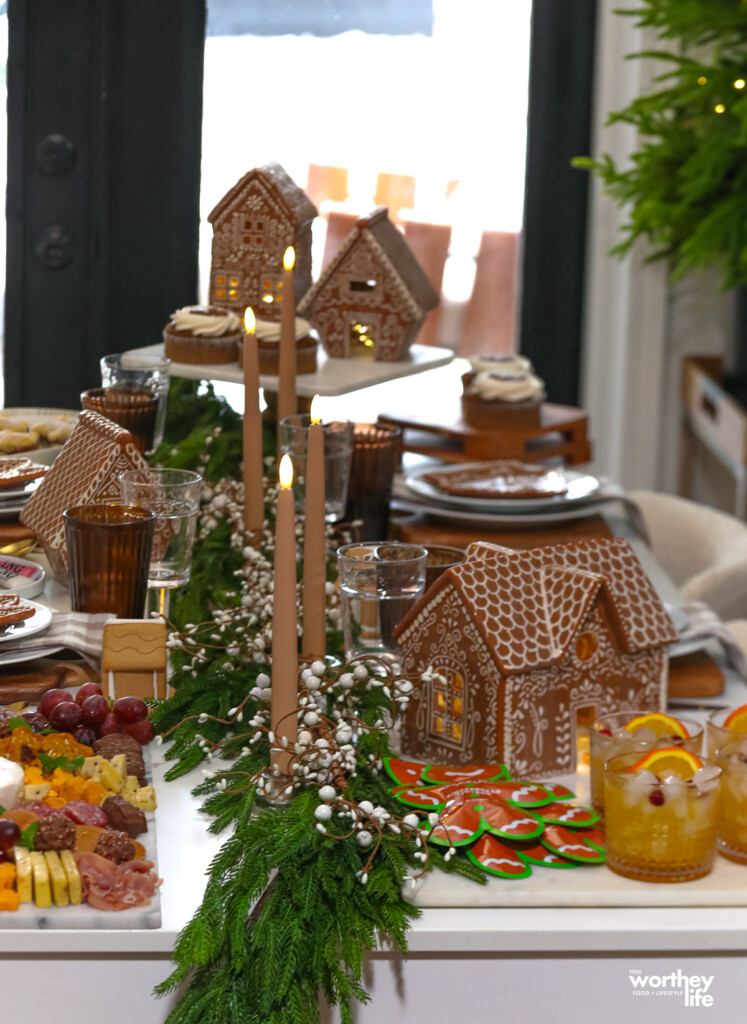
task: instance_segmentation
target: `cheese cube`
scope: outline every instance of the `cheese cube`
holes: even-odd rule
[[[82,902],[82,889],[81,878],[72,851],[68,850],[62,850],[59,855],[61,864],[67,879],[70,900],[71,904],[77,905]]]
[[[61,864],[57,851],[52,850],[44,852],[44,857],[48,869],[52,887],[52,892],[55,905],[59,907],[65,907],[69,902],[68,885],[67,876]]]
[[[126,755],[123,753],[112,756],[109,760],[109,763],[121,774],[124,780],[127,775]]]
[[[155,792],[153,786],[146,786],[138,789],[135,793],[122,793],[130,804],[136,807],[143,812],[154,811],[157,807]]]
[[[49,869],[42,853],[38,851],[31,851],[30,855],[34,889],[34,900],[37,906],[42,909],[51,907],[52,902]]]
[[[140,787],[139,781],[135,775],[127,775],[125,779],[124,785],[121,791],[121,795],[126,797],[129,794],[136,792]]]
[[[31,903],[33,898],[32,877],[32,871],[30,853],[25,847],[15,847],[14,853],[16,868],[16,888],[22,903]]]
[[[100,755],[95,755],[90,757],[85,758],[83,764],[79,770],[79,774],[85,777],[94,778],[97,768],[106,760]]]
[[[24,786],[24,802],[29,803],[37,801],[42,801],[48,794],[51,788],[49,784],[28,784]]]
[[[122,773],[117,770],[109,761],[104,760],[102,764],[98,766],[94,775],[94,780],[99,782],[115,793],[119,793],[124,785],[124,779]]]

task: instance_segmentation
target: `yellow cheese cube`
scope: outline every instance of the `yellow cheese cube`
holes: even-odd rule
[[[127,775],[125,779],[124,785],[121,791],[121,795],[126,797],[129,794],[136,792],[140,787],[139,781],[135,775]]]
[[[59,907],[66,906],[69,902],[68,883],[66,874],[62,867],[58,853],[53,851],[44,851],[44,857],[48,869],[51,882],[53,896],[55,905]]]
[[[16,868],[16,887],[21,903],[31,903],[33,898],[32,877],[32,871],[30,853],[25,847],[15,847],[14,853]]]
[[[37,906],[42,909],[51,907],[52,902],[49,869],[42,853],[38,851],[31,851],[30,853],[33,878],[34,892],[34,899]]]
[[[117,770],[124,779],[126,778],[127,774],[126,755],[124,753],[120,753],[113,756],[109,759],[109,763]]]
[[[70,902],[75,905],[82,903],[82,892],[81,877],[76,865],[73,853],[69,850],[62,850],[60,853],[60,859],[62,867],[66,875],[68,886]]]
[[[24,802],[30,803],[37,801],[42,801],[48,794],[51,788],[49,784],[28,784],[24,786]]]
[[[135,793],[123,793],[124,798],[131,804],[143,812],[154,811],[157,807],[155,792],[152,786],[140,787]]]
[[[115,793],[119,793],[123,787],[124,783],[124,779],[121,773],[108,761],[104,760],[103,764],[98,766],[94,779]]]
[[[85,777],[93,778],[98,768],[105,760],[101,755],[96,755],[85,758],[83,764],[79,770],[79,774]]]

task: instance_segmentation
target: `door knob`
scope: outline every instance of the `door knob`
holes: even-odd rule
[[[34,250],[37,261],[43,266],[49,269],[59,269],[69,264],[75,258],[75,246],[70,233],[65,228],[55,225],[44,227],[38,235],[34,244]]]

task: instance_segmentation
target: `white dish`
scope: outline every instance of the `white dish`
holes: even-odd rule
[[[48,657],[64,649],[63,647],[57,646],[32,650],[16,650],[6,651],[0,650],[0,666],[12,665],[37,659]]]
[[[52,621],[52,611],[47,607],[30,600],[25,600],[26,604],[31,605],[35,610],[35,614],[27,619],[10,624],[0,636],[0,643],[5,643],[11,641],[21,641],[46,629]]]
[[[28,500],[39,485],[40,479],[28,482],[25,487],[14,489],[0,490],[0,508],[8,502],[18,503],[17,499],[21,499]]]
[[[600,481],[594,476],[571,469],[562,469],[567,481],[567,490],[564,494],[543,497],[503,498],[471,497],[449,494],[423,478],[434,471],[434,467],[426,466],[410,471],[405,478],[406,487],[419,497],[449,508],[482,513],[490,512],[517,513],[547,512],[551,510],[580,504],[596,498],[600,490]],[[436,470],[440,473],[462,472],[466,469],[479,469],[485,463],[472,463],[441,467]]]
[[[63,417],[73,427],[77,421],[80,411],[70,409],[35,407],[15,407],[1,410],[2,414],[15,418],[28,420],[30,425],[35,421]],[[25,452],[5,453],[14,457],[27,457],[37,464],[51,466],[63,447],[60,443]]]
[[[26,501],[14,501],[6,504],[0,503],[0,520],[16,519],[21,511],[25,508]]]
[[[595,513],[587,506],[561,506],[544,513],[518,512],[513,514],[469,511],[456,509],[407,500],[399,498],[393,499],[392,506],[423,514],[438,520],[490,527],[505,525],[517,526],[525,524],[530,525],[549,525],[574,519],[584,518]]]

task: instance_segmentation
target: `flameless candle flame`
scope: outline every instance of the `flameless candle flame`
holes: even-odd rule
[[[249,305],[245,312],[244,323],[247,333],[254,333],[256,326],[256,318],[252,309]]]
[[[286,453],[280,461],[279,470],[279,481],[282,488],[287,489],[292,486],[293,476],[293,465],[290,456]]]
[[[283,265],[285,270],[289,270],[294,267],[295,259],[295,253],[294,248],[291,246],[286,249],[284,254],[283,261]]]
[[[310,406],[310,418],[312,423],[321,423],[321,413],[318,411],[319,407],[319,395],[315,395]]]

